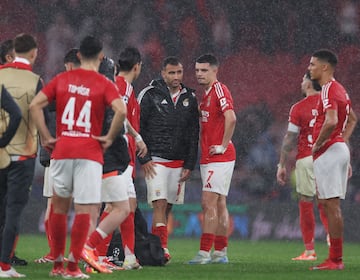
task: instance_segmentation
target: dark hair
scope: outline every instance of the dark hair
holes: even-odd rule
[[[166,57],[163,61],[162,68],[165,69],[167,65],[171,65],[176,66],[182,63],[180,61],[177,57],[173,56],[168,56],[170,57]]]
[[[209,54],[206,54],[199,56],[196,60],[197,63],[208,63],[212,66],[219,66],[219,62],[217,58],[212,54],[208,53]]]
[[[14,43],[12,39],[10,39],[1,43],[0,48],[0,64],[5,64],[7,62],[6,59],[6,54],[7,56],[10,52],[14,51]]]
[[[31,35],[23,33],[17,35],[14,40],[14,48],[16,53],[26,53],[32,50],[37,48],[37,44],[35,38]]]
[[[334,67],[337,65],[338,61],[338,59],[335,53],[327,49],[322,49],[315,51],[312,55],[312,57],[315,57],[330,64],[333,68]]]
[[[80,61],[77,55],[79,51],[79,49],[77,48],[71,48],[66,54],[64,58],[64,63],[74,63],[76,65],[80,65]]]
[[[104,57],[99,67],[99,73],[102,74],[112,81],[114,82],[115,80],[115,76],[114,78],[115,72],[115,65],[114,61],[110,58],[106,57]]]
[[[81,41],[79,51],[81,55],[85,58],[91,59],[96,57],[102,50],[103,46],[101,41],[98,39],[92,36],[87,36]]]
[[[319,81],[311,79],[310,71],[307,71],[305,74],[306,79],[310,80],[312,83],[312,87],[315,89],[313,90],[320,91],[322,88],[318,82]]]
[[[138,49],[134,47],[127,47],[121,52],[118,61],[119,71],[124,71],[126,72],[131,71],[131,70],[136,64],[141,62],[141,55]]]

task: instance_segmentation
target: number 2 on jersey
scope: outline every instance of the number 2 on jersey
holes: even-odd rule
[[[61,119],[61,123],[65,125],[67,125],[67,129],[70,131],[73,130],[74,124],[78,127],[82,127],[84,128],[86,133],[90,133],[91,129],[90,114],[91,116],[91,101],[89,100],[86,101],[80,111],[79,116],[77,116],[76,121],[75,123],[75,108],[76,98],[74,97],[70,97],[64,109]]]

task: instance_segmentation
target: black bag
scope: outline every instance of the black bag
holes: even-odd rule
[[[135,212],[135,216],[134,220],[135,226],[135,254],[141,266],[147,265],[152,266],[161,266],[165,265],[164,249],[161,246],[160,238],[159,237],[148,232],[147,228],[147,224],[145,219],[142,214],[138,207]],[[114,261],[120,261],[124,259],[124,252],[122,244],[121,237],[119,231],[115,231],[114,233],[108,249],[107,255],[113,258]]]

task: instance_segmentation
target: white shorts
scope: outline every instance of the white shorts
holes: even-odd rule
[[[50,176],[49,167],[45,167],[44,172],[44,178],[43,191],[43,195],[44,197],[51,198],[53,195],[53,190],[52,185],[53,185],[52,181],[52,177]]]
[[[235,164],[235,161],[228,162],[217,162],[205,164],[200,164],[200,170],[202,183],[203,187],[202,186],[202,191],[214,192],[222,195],[227,196],[229,191],[233,172]]]
[[[50,175],[53,179],[53,190],[58,196],[67,198],[72,196],[74,199],[74,203],[81,204],[101,203],[101,199],[102,166],[99,162],[83,159],[67,159],[57,160],[53,159],[51,163],[50,168]]]
[[[127,168],[121,176],[123,176],[125,180],[126,187],[128,196],[128,198],[136,198],[136,194],[135,187],[132,175],[133,171],[133,166],[129,164]]]
[[[184,204],[185,182],[179,183],[179,179],[180,179],[183,168],[182,167],[176,168],[171,168],[157,163],[154,166],[155,171],[157,174],[151,179],[145,179],[147,186],[147,193],[148,203],[150,204],[154,201],[161,199],[166,199],[168,203],[173,204]]]
[[[103,179],[102,180],[101,197],[101,201],[104,202],[115,202],[128,200],[128,194],[126,184],[126,178],[123,173],[120,175],[111,176]]]
[[[318,199],[327,199],[339,197],[339,198],[344,199],[346,194],[348,176],[348,172],[350,161],[350,153],[348,148],[346,144],[342,142],[337,142],[332,145],[319,157],[314,161],[314,170],[316,181],[317,193]]]
[[[307,157],[303,158],[297,160],[296,163],[295,173],[296,181],[296,190],[299,194],[311,197],[315,196],[316,192],[315,179],[313,163],[313,159],[312,155]]]

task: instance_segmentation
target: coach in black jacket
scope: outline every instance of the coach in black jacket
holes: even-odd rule
[[[170,257],[167,247],[167,216],[173,204],[182,204],[184,199],[184,192],[185,182],[189,177],[196,164],[198,149],[199,127],[199,117],[198,104],[193,90],[182,85],[183,67],[177,57],[169,57],[164,60],[161,73],[162,79],[152,81],[149,86],[140,93],[138,99],[141,108],[140,121],[140,133],[148,148],[148,154],[143,158],[138,158],[144,169],[148,195],[148,202],[152,204],[154,213],[153,212],[152,232],[160,237],[165,252],[165,256],[169,261]]]

